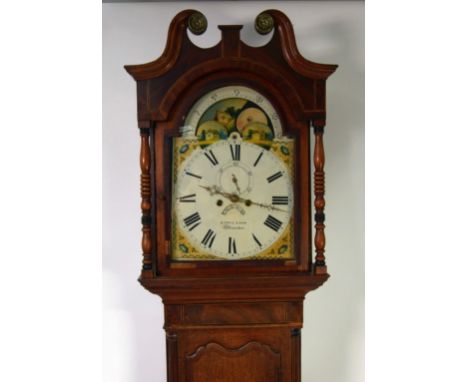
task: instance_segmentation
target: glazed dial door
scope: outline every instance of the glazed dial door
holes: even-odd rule
[[[172,259],[181,261],[204,260],[293,259],[293,197],[294,141],[282,135],[281,124],[277,113],[266,97],[249,88],[237,86],[230,86],[212,91],[197,101],[187,116],[182,137],[175,138],[173,160],[172,245]]]

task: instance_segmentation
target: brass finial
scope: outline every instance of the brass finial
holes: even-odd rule
[[[191,32],[196,35],[199,35],[205,32],[207,28],[207,20],[205,16],[202,13],[198,12],[194,12],[189,18],[188,23],[188,27]]]
[[[266,13],[262,13],[257,16],[257,17],[255,21],[255,28],[259,34],[267,34],[273,29],[274,25],[274,20],[272,16],[270,14]]]

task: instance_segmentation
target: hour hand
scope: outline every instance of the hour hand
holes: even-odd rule
[[[211,187],[209,186],[204,186],[200,185],[198,186],[204,189],[205,189],[210,192],[210,195],[214,195],[216,192],[216,186]]]
[[[210,195],[220,195],[227,199],[229,199],[232,203],[236,203],[244,200],[237,195],[232,193],[228,193],[220,190],[220,188],[216,186],[201,186],[200,184],[200,187],[205,189],[210,192]]]
[[[210,194],[211,196],[214,195],[219,195],[223,196],[227,198],[230,198],[231,195],[220,190],[216,185],[212,186],[205,186],[199,185],[199,187],[200,187],[207,190]]]

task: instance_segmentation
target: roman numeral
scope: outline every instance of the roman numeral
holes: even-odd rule
[[[282,223],[281,221],[270,215],[268,215],[268,216],[264,223],[266,226],[277,232],[281,227]]]
[[[205,235],[202,241],[202,244],[211,248],[213,243],[216,236],[216,234],[210,228]]]
[[[185,174],[199,179],[202,179],[202,177],[200,176],[187,171],[185,171]]]
[[[289,203],[289,199],[288,196],[272,196],[272,204],[275,205],[286,205]]]
[[[282,172],[280,171],[278,171],[278,172],[274,174],[267,178],[267,181],[270,183],[274,181],[283,176]]]
[[[228,249],[228,253],[231,254],[237,254],[236,243],[234,238],[229,237]]]
[[[196,194],[190,194],[185,196],[179,197],[179,201],[182,202],[189,203],[193,203],[195,202],[195,198]]]
[[[191,215],[183,219],[185,224],[189,229],[189,231],[191,231],[199,225],[201,220],[200,216],[198,212],[196,212]]]
[[[264,153],[263,151],[262,151],[257,158],[253,165],[255,168],[256,166],[260,160]]]
[[[261,243],[256,236],[252,233],[252,236],[255,242],[261,247],[262,247],[262,244]]]
[[[207,151],[209,152],[204,152],[204,154],[212,164],[214,166],[216,166],[218,163],[218,161],[216,157],[212,151],[212,150]]]
[[[231,144],[230,147],[231,155],[233,160],[236,161],[240,161],[240,151],[241,149],[240,144]]]

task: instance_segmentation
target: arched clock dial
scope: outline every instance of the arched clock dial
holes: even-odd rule
[[[279,115],[267,97],[255,90],[248,87],[235,85],[215,89],[205,94],[196,101],[186,115],[181,137],[174,139],[173,228],[173,258],[179,260],[250,259],[293,259],[293,213],[294,195],[291,175],[294,169],[294,140],[284,136]]]
[[[294,203],[293,188],[289,170],[283,161],[270,151],[252,143],[244,142],[238,134],[234,134],[227,140],[222,140],[207,147],[198,149],[185,159],[178,170],[177,180],[174,186],[174,209],[177,228],[200,253],[210,254],[222,259],[240,259],[250,257],[265,251],[281,237],[289,226]]]

